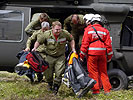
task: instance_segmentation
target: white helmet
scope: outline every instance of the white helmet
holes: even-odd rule
[[[86,15],[82,18],[84,19],[86,23],[91,22],[91,21],[94,16],[95,15],[91,13],[89,14],[84,14]]]
[[[101,21],[101,16],[99,14],[95,14],[92,19],[91,22],[96,21]]]

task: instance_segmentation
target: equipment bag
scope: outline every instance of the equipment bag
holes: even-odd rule
[[[48,63],[45,61],[43,59],[39,53],[35,51],[31,51],[31,53],[30,51],[26,57],[26,59],[27,59],[29,64],[30,64],[32,69],[37,72],[44,72],[48,67]]]
[[[64,77],[65,80],[65,78],[68,79],[69,82],[64,82],[64,80],[61,80],[69,87],[73,87],[72,88],[75,94],[76,93],[79,91],[79,90],[84,88],[89,82],[92,78],[90,78],[80,63],[80,61],[78,57],[78,54],[71,52],[68,57],[67,62],[68,62],[65,70]]]

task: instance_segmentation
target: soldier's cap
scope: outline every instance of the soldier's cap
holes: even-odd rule
[[[41,23],[41,27],[43,28],[46,27],[50,27],[49,23],[45,21]]]

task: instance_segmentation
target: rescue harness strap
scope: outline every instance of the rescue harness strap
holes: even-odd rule
[[[99,38],[100,41],[104,43],[104,42],[98,34],[96,29],[92,26],[92,27],[96,33]],[[96,39],[94,42],[97,41]]]

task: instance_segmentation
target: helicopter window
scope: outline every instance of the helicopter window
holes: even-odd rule
[[[21,37],[22,33],[22,21],[23,23],[22,19],[23,21],[22,17],[22,13],[17,11],[5,10],[0,10],[0,40],[14,40],[16,41],[21,40],[22,36]]]
[[[131,17],[128,16],[125,20],[123,24],[122,29],[121,42],[121,46],[133,46],[133,17],[129,16]]]

